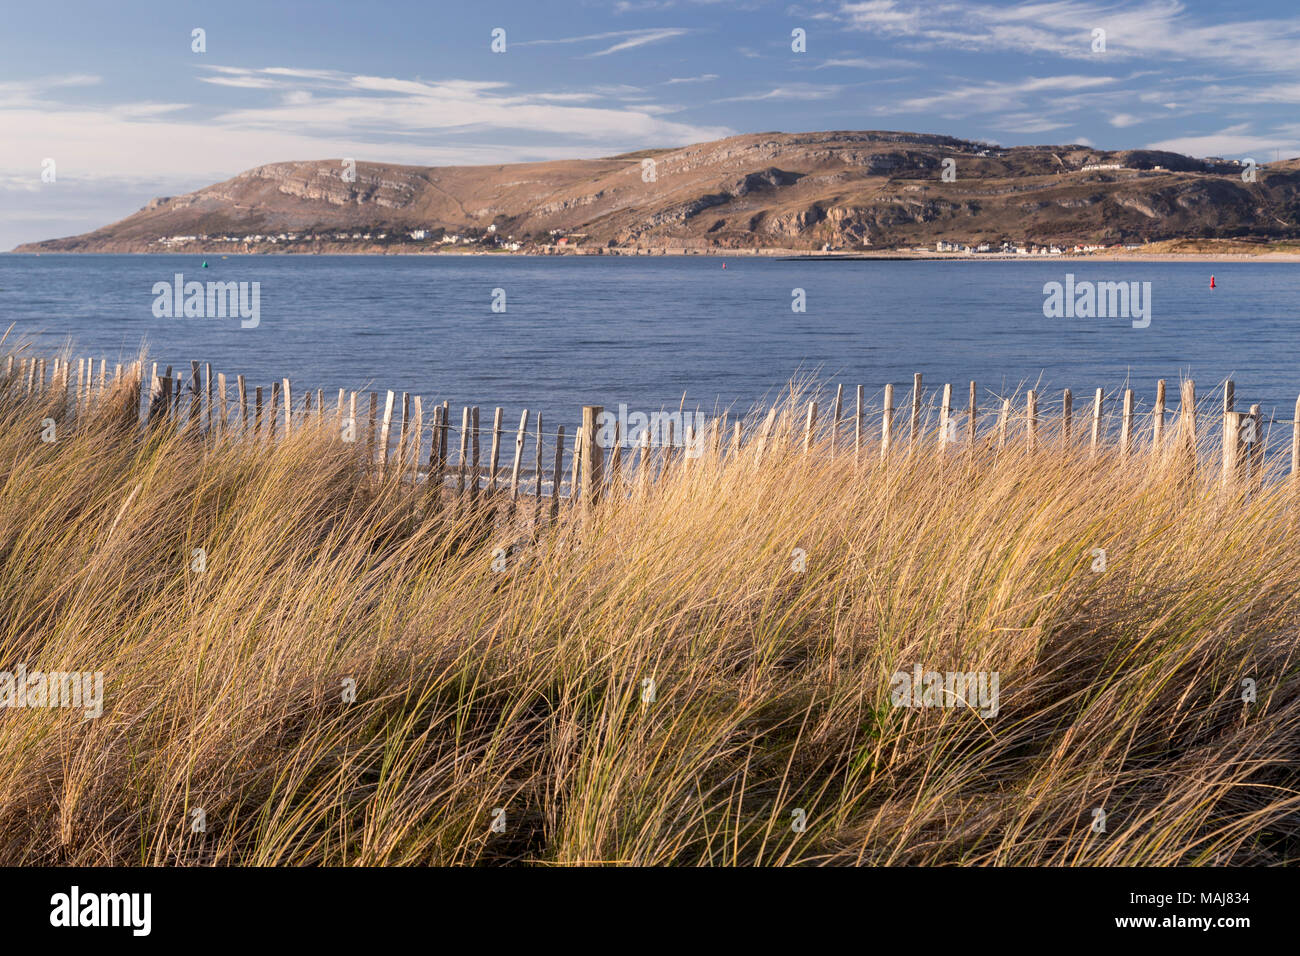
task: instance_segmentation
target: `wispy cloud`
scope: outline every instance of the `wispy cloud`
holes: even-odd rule
[[[590,57],[604,56],[687,34],[691,31],[687,28],[671,27],[669,28],[652,28],[636,30],[615,31],[552,39],[537,39],[512,42],[512,46],[532,46],[602,42],[613,40],[618,41],[606,48],[586,55]]]

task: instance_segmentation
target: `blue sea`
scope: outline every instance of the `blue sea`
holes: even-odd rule
[[[790,379],[812,376],[851,395],[859,383],[876,404],[886,383],[895,383],[900,406],[920,371],[929,390],[953,383],[956,406],[964,407],[969,381],[978,382],[981,407],[992,410],[1000,397],[1038,386],[1048,406],[1069,386],[1079,409],[1097,388],[1135,387],[1142,407],[1151,403],[1157,378],[1169,379],[1169,403],[1176,404],[1179,377],[1194,377],[1203,396],[1228,377],[1235,379],[1238,408],[1259,401],[1267,415],[1289,420],[1300,386],[1300,264],[1247,262],[1125,263],[1098,261],[829,261],[704,257],[638,258],[520,257],[0,255],[0,330],[14,323],[10,336],[53,352],[71,343],[73,354],[126,362],[147,347],[151,360],[187,370],[192,359],[260,385],[289,376],[298,394],[305,389],[390,389],[422,395],[426,404],[497,406],[543,412],[551,422],[578,422],[582,404],[639,409],[745,409],[776,396]],[[1078,282],[1150,282],[1151,324],[1137,329],[1129,318],[1045,318],[1045,283],[1064,282],[1067,272]],[[154,284],[171,284],[178,273],[187,281],[259,282],[259,322],[250,329],[238,318],[156,317]],[[807,311],[792,311],[796,289],[802,289]]]

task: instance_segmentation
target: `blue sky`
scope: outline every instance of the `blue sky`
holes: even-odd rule
[[[1300,154],[1300,5],[1282,2],[960,2],[956,0],[762,3],[662,0],[476,3],[414,2],[96,2],[8,4],[0,37],[0,250],[22,241],[78,233],[132,213],[153,196],[185,192],[273,161],[341,157],[422,164],[491,163],[598,156],[764,130],[889,129],[943,133],[1004,144],[1083,143],[1105,148],[1151,146],[1204,155],[1268,160]],[[505,29],[505,53],[490,50],[493,28]],[[40,180],[45,158],[55,160],[55,183]],[[794,29],[806,31],[806,52],[791,50]],[[206,33],[206,52],[192,51],[193,29]],[[1105,31],[1105,51],[1093,50],[1098,29]]]

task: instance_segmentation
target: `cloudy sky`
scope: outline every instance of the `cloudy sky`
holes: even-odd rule
[[[82,232],[130,214],[152,197],[189,191],[269,161],[342,157],[420,164],[495,163],[605,155],[763,130],[888,129],[943,133],[1002,144],[1081,143],[1107,148],[1152,146],[1205,155],[1268,160],[1300,154],[1300,4],[1271,0],[1247,4],[1193,0],[974,2],[955,0],[770,3],[703,0],[591,0],[449,3],[444,0],[340,2],[56,2],[7,4],[0,34],[0,246]],[[42,182],[42,163],[54,160],[55,182]],[[504,30],[505,52],[491,50],[496,29]],[[193,30],[203,29],[206,50],[194,51]],[[796,28],[806,34],[804,52],[792,50]]]

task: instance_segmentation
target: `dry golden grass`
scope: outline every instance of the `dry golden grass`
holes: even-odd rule
[[[937,455],[930,446],[880,465],[874,444],[856,471],[852,457],[780,443],[758,464],[750,443],[739,456],[679,461],[647,492],[630,481],[595,508],[524,528],[372,476],[331,428],[305,427],[278,444],[157,434],[124,436],[108,409],[47,445],[38,436],[53,407],[13,393],[0,401],[0,669],[103,671],[104,715],[94,720],[68,709],[9,709],[0,714],[0,864],[978,864],[1025,865],[1288,863],[1300,857],[1300,673],[1296,657],[1300,599],[1299,515],[1286,482],[1229,497],[1206,468],[1194,483],[1173,457],[1118,459],[1051,447]],[[1000,710],[893,707],[890,676],[920,664],[927,670],[999,673]],[[492,570],[493,550],[513,545],[505,571]],[[1092,572],[1093,548],[1107,550],[1107,570]],[[1242,702],[1242,679],[1256,681],[1257,700]],[[206,549],[206,572],[189,569],[197,547]],[[505,832],[491,832],[494,808],[505,808]],[[1106,833],[1093,832],[1093,808],[1105,809]],[[202,809],[207,832],[192,833],[193,810]],[[646,677],[657,685],[653,703],[641,701]]]

